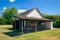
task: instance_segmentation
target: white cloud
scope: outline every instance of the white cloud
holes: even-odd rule
[[[8,7],[3,7],[3,11],[5,11],[7,8]]]
[[[10,2],[14,2],[16,0],[9,0]]]
[[[19,10],[17,11],[18,13],[19,14],[26,11],[26,10],[17,9]]]

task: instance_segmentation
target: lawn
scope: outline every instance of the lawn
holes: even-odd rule
[[[17,32],[18,33],[14,32],[13,33],[12,25],[0,25],[0,40],[60,40],[60,28],[55,28],[52,30],[38,31],[40,32],[29,33],[21,35]]]

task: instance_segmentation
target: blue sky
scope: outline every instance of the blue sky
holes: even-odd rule
[[[28,10],[34,8],[38,8],[41,13],[52,14],[56,15],[57,13],[59,16],[60,12],[60,0],[0,0],[0,16],[1,14],[2,13],[4,9],[12,7],[15,7],[18,11],[19,9],[22,10]]]

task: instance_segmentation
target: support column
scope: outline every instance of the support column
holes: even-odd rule
[[[15,19],[13,22],[13,29],[15,29]]]
[[[23,33],[23,19],[22,21],[22,35]]]
[[[16,19],[15,21],[15,31],[16,29]]]
[[[37,30],[37,22],[36,20],[35,29],[35,33]]]
[[[28,29],[27,23],[27,19],[26,22],[26,29]],[[25,31],[28,32],[28,31],[29,30]]]
[[[24,20],[24,27],[26,27],[26,20]]]
[[[20,28],[20,19],[19,21],[19,30]]]
[[[28,30],[28,20],[26,20],[26,26]]]

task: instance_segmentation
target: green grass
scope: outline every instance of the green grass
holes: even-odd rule
[[[60,40],[60,28],[55,28],[52,30],[38,31],[40,32],[29,33],[21,35],[18,35],[20,34],[12,31],[13,29],[12,30],[12,25],[0,25],[0,40]]]

